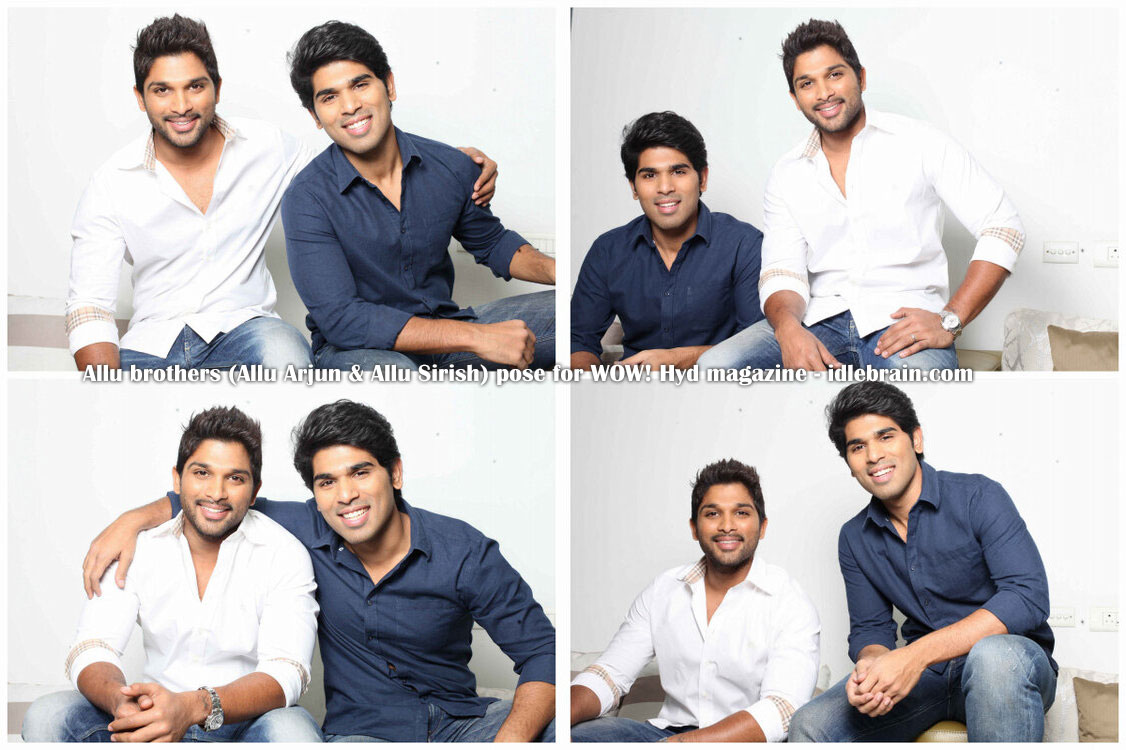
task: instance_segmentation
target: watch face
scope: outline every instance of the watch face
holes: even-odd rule
[[[208,716],[204,723],[204,731],[214,731],[220,728],[223,723],[223,715],[221,711],[219,711]]]

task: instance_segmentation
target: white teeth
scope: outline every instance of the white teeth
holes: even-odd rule
[[[370,120],[370,118],[365,118],[365,119],[349,125],[345,127],[350,130],[356,130],[360,129],[367,124]]]
[[[358,517],[367,511],[366,507],[343,514],[343,517],[350,520]]]
[[[871,476],[875,477],[881,477],[885,475],[891,471],[891,467],[886,468],[876,472]]]

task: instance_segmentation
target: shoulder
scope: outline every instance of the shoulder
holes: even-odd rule
[[[151,131],[146,131],[143,135],[137,136],[119,148],[101,165],[93,172],[92,181],[103,181],[118,175],[128,175],[132,171],[143,172],[141,165]]]
[[[599,250],[604,252],[624,245],[631,244],[641,229],[643,222],[647,221],[646,216],[642,215],[627,223],[606,231],[597,237],[592,245],[591,250]]]
[[[460,556],[492,540],[474,526],[460,519],[427,510],[411,505],[411,510],[422,524],[432,548]]]
[[[445,143],[402,131],[398,131],[400,135],[408,139],[420,156],[425,169],[444,171],[462,181],[468,180],[468,184],[472,185],[480,173],[480,167],[468,156],[456,148]],[[400,143],[400,153],[406,149]]]
[[[723,233],[726,237],[753,241],[762,239],[763,233],[757,228],[748,222],[740,220],[726,213],[711,211],[711,215],[714,229]]]
[[[868,506],[866,505],[851,518],[846,521],[841,527],[839,535],[839,542],[843,544],[859,537],[863,530],[866,521],[868,510]]]
[[[1008,496],[1002,485],[995,480],[981,474],[962,473],[936,470],[935,475],[940,487],[940,491],[944,502],[948,499],[961,500],[967,502],[973,502],[982,497]]]
[[[873,125],[885,133],[889,134],[906,146],[910,146],[922,149],[937,145],[954,144],[953,139],[943,131],[929,122],[897,114],[884,112],[872,112],[870,116]]]
[[[332,146],[330,145],[313,158],[291,181],[287,194],[292,191],[299,191],[309,193],[316,193],[324,186],[331,183],[334,172],[332,164]]]
[[[799,600],[804,604],[809,604],[812,608],[812,602],[796,579],[786,570],[780,566],[770,563],[763,562],[760,576],[763,587],[773,594],[783,599],[794,599]]]
[[[251,525],[249,531],[257,542],[269,548],[272,552],[272,556],[282,559],[303,558],[308,559],[308,553],[304,545],[291,533],[279,523],[253,508],[248,511],[242,523]]]

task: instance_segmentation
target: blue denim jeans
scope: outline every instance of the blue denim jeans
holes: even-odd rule
[[[883,716],[872,718],[864,715],[848,703],[845,691],[846,678],[798,710],[792,720],[789,735],[790,742],[901,742],[912,741],[938,721],[952,719],[966,723],[969,741],[1040,742],[1043,737],[1045,713],[1055,699],[1056,675],[1041,647],[1029,639],[1019,635],[993,635],[978,641],[965,658],[952,660],[942,675],[927,668],[911,692]]]
[[[504,700],[491,703],[482,717],[454,717],[435,704],[429,704],[428,742],[492,742],[506,719],[512,707],[512,700]],[[341,735],[325,734],[325,742],[381,742],[388,741],[374,736],[356,735]],[[555,742],[555,723],[553,719],[536,740],[540,742]]]
[[[697,727],[677,727],[659,728],[648,722],[621,717],[605,716],[576,724],[571,729],[571,742],[576,743],[607,742],[658,742],[670,736],[692,730]]]
[[[311,347],[298,330],[280,319],[269,317],[258,317],[247,321],[228,332],[222,333],[210,342],[206,342],[188,326],[184,327],[166,356],[160,357],[127,349],[119,351],[123,370],[133,366],[143,369],[157,369],[175,366],[191,369],[209,368],[226,369],[240,365],[261,365],[267,368],[284,370],[289,364],[304,369],[312,364]]]
[[[111,734],[106,726],[113,720],[112,716],[97,708],[76,691],[64,691],[41,697],[32,704],[23,720],[22,737],[27,742],[109,742]],[[322,742],[321,732],[312,717],[301,707],[289,707],[270,711],[253,720],[224,725],[214,732],[206,732],[199,726],[191,726],[181,741],[187,742]]]
[[[483,324],[515,320],[522,320],[537,338],[531,369],[551,369],[555,362],[555,291],[544,291],[505,298],[474,307],[478,319],[472,322]],[[500,369],[503,365],[487,361],[470,352],[458,352],[439,354],[410,354],[390,350],[364,349],[345,350],[326,343],[315,352],[315,360],[317,368],[347,371],[355,364],[363,370],[369,370],[376,366],[393,365],[403,369],[416,370],[423,365],[446,367],[484,367],[491,370]]]
[[[907,357],[900,357],[897,352],[886,359],[874,354],[876,342],[887,329],[882,329],[863,337],[859,335],[850,312],[846,311],[807,327],[842,365],[888,369],[897,367],[924,370],[957,368],[957,355],[953,345],[944,349],[925,349]],[[762,320],[707,350],[696,363],[702,369],[740,369],[746,367],[758,369],[770,369],[782,365],[781,349],[775,337],[773,328],[767,320]]]

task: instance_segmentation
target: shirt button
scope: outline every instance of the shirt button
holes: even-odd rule
[[[344,550],[343,546],[339,546],[341,547],[338,547],[338,551],[342,551],[341,552]]]
[[[916,569],[914,565],[911,565],[910,568],[911,571],[914,571]]]
[[[367,638],[367,640],[371,641],[375,639],[375,636],[373,635],[368,635]]]
[[[401,227],[401,234],[405,234],[406,230],[405,227]]]
[[[666,290],[665,295],[666,297],[671,296],[671,292],[667,291]]]

